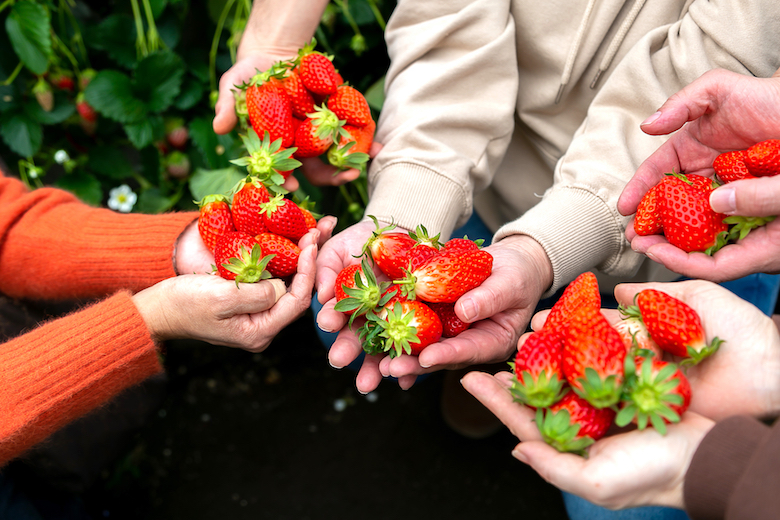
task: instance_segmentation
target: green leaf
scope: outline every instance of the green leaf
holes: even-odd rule
[[[136,96],[145,102],[150,112],[159,112],[168,108],[179,93],[185,68],[183,60],[173,52],[166,51],[155,53],[143,59],[137,66],[133,82],[133,90]]]
[[[167,0],[149,0],[149,4],[151,8],[153,19],[157,19],[165,9],[168,3]]]
[[[126,75],[116,70],[103,70],[94,77],[84,91],[86,101],[104,116],[124,124],[130,124],[143,121],[147,115],[147,109],[144,103],[134,96],[131,79]]]
[[[48,68],[48,63],[52,52],[51,35],[50,37],[51,27],[49,12],[41,5],[30,1],[21,1],[14,4],[6,20],[6,31],[11,42],[13,48],[19,58],[29,70],[38,75],[43,74]]]
[[[151,116],[138,123],[128,124],[124,126],[126,132],[133,145],[138,149],[144,148],[162,137],[163,133],[163,124],[161,116]]]
[[[100,182],[92,175],[82,172],[76,172],[62,177],[54,184],[59,188],[64,189],[73,193],[86,203],[95,206],[99,206],[103,198],[103,194]]]
[[[385,86],[385,76],[383,76],[366,90],[365,97],[370,107],[377,111],[381,111],[385,98],[384,88]]]
[[[136,49],[134,43],[136,39],[136,33],[133,19],[128,15],[116,14],[107,17],[96,26],[88,27],[85,40],[92,48],[104,51],[119,64],[130,69],[134,68],[136,63]]]
[[[126,179],[133,176],[134,172],[132,165],[128,159],[117,146],[109,145],[103,145],[90,149],[87,165],[88,168],[98,174],[117,181]]]
[[[194,200],[200,200],[208,195],[215,194],[228,194],[237,183],[247,175],[236,168],[229,167],[216,170],[208,170],[200,168],[195,171],[190,180],[189,188]]]
[[[17,95],[16,89],[11,85],[0,85],[0,112],[4,112],[13,108],[18,107],[19,102],[21,97]]]
[[[73,115],[76,111],[75,104],[69,100],[67,96],[63,93],[55,93],[54,107],[52,111],[48,112],[42,109],[39,103],[33,98],[28,98],[24,106],[24,110],[27,115],[39,123],[46,125],[52,125],[61,123]]]
[[[211,118],[206,117],[202,117],[193,120],[190,124],[189,129],[189,134],[193,144],[201,153],[206,163],[209,168],[218,168],[228,166],[228,161],[224,154],[221,155],[217,153],[217,148],[219,143],[217,134],[213,130]]]
[[[0,132],[4,141],[9,147],[13,151],[23,157],[31,157],[37,153],[41,146],[43,137],[43,133],[41,125],[26,114],[22,112],[15,111],[3,113],[3,117],[0,121]]]
[[[169,196],[164,195],[159,188],[151,188],[142,192],[134,209],[140,213],[156,214],[165,212],[171,209],[176,203],[180,197],[180,193]]]
[[[187,110],[195,106],[201,99],[205,90],[204,83],[191,77],[189,77],[183,81],[182,87],[180,93],[174,101],[174,106],[180,110]]]

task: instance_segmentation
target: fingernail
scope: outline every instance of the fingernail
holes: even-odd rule
[[[713,211],[726,214],[733,214],[736,210],[736,190],[732,187],[725,186],[715,189],[710,195],[709,201]]]
[[[335,365],[329,360],[328,361],[330,366],[333,368],[337,370],[340,370],[344,367]]]
[[[517,448],[515,448],[512,453],[513,456],[520,461],[524,463],[528,464],[528,459],[526,455],[521,449]]]
[[[461,308],[466,319],[466,321],[471,322],[477,315],[477,307],[475,303],[472,298],[468,298],[461,302]]]
[[[661,115],[661,111],[657,111],[640,124],[640,126],[650,125],[659,119]]]

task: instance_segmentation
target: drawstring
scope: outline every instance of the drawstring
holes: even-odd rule
[[[608,69],[618,50],[639,13],[644,5],[646,0],[636,0],[626,18],[621,25],[618,32],[613,38],[594,78],[590,85],[591,89],[595,87],[602,73]],[[562,97],[563,93],[571,78],[575,60],[580,49],[588,23],[597,0],[589,0],[587,7],[581,21],[574,41],[570,48],[564,67],[560,82],[559,89],[555,100],[555,104],[559,103]]]
[[[578,53],[591,15],[597,0],[589,0],[586,10],[582,18],[574,41],[570,48],[560,82],[558,93],[554,104],[558,104],[562,96],[563,92],[571,77],[576,57]]]
[[[598,81],[603,72],[607,70],[618,51],[619,48],[638,15],[644,5],[646,0],[636,0],[628,15],[622,24],[618,32],[612,40],[595,76],[590,85],[591,89],[595,88]]]

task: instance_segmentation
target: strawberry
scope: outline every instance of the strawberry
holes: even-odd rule
[[[648,190],[641,200],[637,208],[633,225],[635,231],[637,235],[644,236],[659,234],[662,232],[662,221],[660,204],[663,197],[663,183],[659,183]]]
[[[315,104],[315,100],[304,84],[297,69],[295,68],[288,68],[285,73],[281,81],[291,101],[292,112],[294,117],[304,121],[309,113],[314,112]]]
[[[295,150],[294,148],[283,149],[281,138],[271,142],[270,134],[265,132],[262,141],[252,128],[249,128],[246,135],[240,136],[249,155],[229,161],[233,164],[246,167],[249,174],[273,189],[282,184],[295,168],[299,167],[301,163],[291,157]]]
[[[295,202],[289,199],[285,199],[280,193],[264,203],[260,204],[260,211],[263,217],[263,220],[268,231],[285,237],[297,243],[308,231],[307,223],[302,211]]]
[[[597,409],[573,392],[568,392],[562,399],[547,409],[538,408],[536,414],[536,423],[545,442],[562,452],[570,452],[586,456],[586,448],[605,435],[614,419],[616,413],[610,408]]]
[[[91,68],[88,68],[81,71],[79,78],[79,90],[84,91],[91,81],[97,74],[97,71]]]
[[[780,171],[780,139],[770,139],[755,144],[747,149],[745,156],[745,163],[750,174],[756,177],[771,176],[777,175]]]
[[[191,164],[188,156],[184,153],[178,150],[174,150],[163,161],[167,172],[170,177],[177,179],[184,179],[189,175],[191,168]]]
[[[592,272],[584,272],[569,284],[553,306],[542,328],[551,330],[562,338],[565,336],[565,331],[568,327],[568,320],[577,310],[583,307],[595,311],[601,310],[601,298],[596,277]]]
[[[563,346],[563,372],[567,380],[574,390],[596,408],[605,408],[617,403],[621,395],[624,369],[623,364],[626,354],[626,349],[622,338],[599,311],[584,306],[577,309],[566,321],[567,326],[564,333]]]
[[[395,227],[394,223],[380,229],[378,221],[374,216],[368,215],[375,223],[376,228],[372,235],[366,242],[363,249],[364,253],[369,254],[378,268],[391,279],[401,278],[405,276],[404,270],[407,266],[407,255],[410,249],[417,245],[417,241],[406,232],[391,232]]]
[[[492,273],[493,256],[485,250],[461,252],[441,251],[412,271],[406,271],[407,275],[402,279],[394,281],[402,287],[405,295],[411,299],[417,298],[427,302],[435,303],[444,302],[454,302],[464,294],[480,285]]]
[[[180,150],[184,149],[189,138],[189,133],[187,128],[181,118],[169,118],[164,123],[166,141],[174,148]]]
[[[235,231],[232,215],[227,198],[222,195],[215,194],[206,196],[202,200],[197,202],[200,209],[198,220],[198,227],[199,233],[206,247],[213,253],[218,239],[226,233]]]
[[[682,301],[661,291],[653,289],[646,289],[639,292],[636,298],[636,309],[629,308],[632,313],[638,312],[653,339],[661,349],[674,355],[685,358],[682,364],[696,364],[714,353],[723,341],[715,337],[712,342],[707,343],[702,325],[699,317],[695,310]]]
[[[342,170],[353,168],[363,170],[365,166],[370,158],[369,153],[373,140],[376,125],[372,120],[362,128],[346,125],[343,126],[344,133],[335,144],[330,147],[327,153],[328,163]]]
[[[408,271],[413,271],[425,263],[439,252],[439,250],[429,245],[418,243],[409,250],[406,255],[406,261]]]
[[[297,270],[298,259],[302,250],[297,245],[287,238],[271,233],[261,233],[255,236],[261,247],[264,254],[271,255],[275,255],[268,263],[266,268],[271,275],[278,278],[282,278],[294,274]]]
[[[360,264],[352,264],[342,269],[335,280],[335,290],[337,302],[334,308],[338,311],[353,316],[361,316],[382,306],[380,302],[385,305],[394,295],[389,295],[384,298],[389,283],[378,283],[373,271],[367,261],[364,259]]]
[[[392,358],[402,354],[417,355],[430,344],[439,341],[442,335],[442,324],[436,313],[429,307],[422,302],[406,300],[394,303],[392,308],[388,309],[385,318],[379,317],[376,313],[370,312],[366,315],[367,321],[367,329],[374,328],[371,332],[374,341],[364,342],[364,347],[370,353],[386,352]]]
[[[330,95],[327,101],[327,107],[342,120],[348,125],[359,128],[367,125],[373,121],[370,108],[363,94],[356,89],[348,85],[342,85],[337,87],[336,92]]]
[[[650,335],[640,316],[632,314],[627,308],[621,307],[623,317],[619,322],[614,325],[615,330],[619,333],[626,347],[627,355],[636,355],[641,352],[642,355],[652,355],[660,358],[663,352]]]
[[[323,106],[315,106],[315,111],[309,114],[307,119],[296,129],[294,136],[294,143],[297,149],[294,154],[296,158],[316,157],[325,153],[339,136],[344,134],[343,122],[338,119],[333,112]]]
[[[687,252],[699,251],[712,254],[725,244],[728,237],[727,224],[722,221],[725,215],[712,211],[709,202],[709,196],[712,190],[712,181],[708,178],[696,175],[668,174],[667,180],[663,185],[663,200],[661,212],[663,232],[669,243]]]
[[[83,94],[80,93],[77,97],[76,102],[76,108],[79,115],[82,120],[88,123],[95,123],[97,120],[97,114],[93,107],[85,100]]]
[[[41,76],[33,87],[32,92],[34,94],[39,105],[45,112],[51,112],[54,107],[54,96],[51,85]]]
[[[563,344],[559,336],[547,329],[541,329],[530,334],[517,352],[514,363],[510,363],[516,378],[512,382],[511,391],[515,400],[529,406],[537,408],[548,407],[559,401],[568,390],[562,368]]]
[[[654,357],[650,358],[639,357],[635,360],[627,359],[626,370],[627,375],[624,396],[621,402],[620,410],[615,419],[616,425],[623,427],[634,421],[640,430],[645,429],[649,422],[663,436],[666,432],[666,424],[679,422],[684,411],[688,409],[691,399],[691,387],[687,378],[677,365]]]
[[[713,168],[719,179],[724,183],[732,182],[736,180],[751,178],[755,178],[748,170],[746,163],[745,165],[746,154],[745,150],[737,150],[719,154],[713,162]]]
[[[309,229],[317,227],[317,219],[311,211],[305,208],[301,208],[307,228]]]
[[[68,71],[63,70],[59,70],[48,75],[48,79],[51,84],[52,85],[59,90],[65,90],[63,91],[73,92],[75,88],[75,82],[72,74]]]
[[[429,303],[428,305],[439,317],[442,323],[443,331],[442,333],[443,337],[455,337],[470,327],[470,323],[462,321],[456,314],[454,310],[454,302],[444,302],[442,303]],[[396,287],[399,294],[402,294],[402,291]]]
[[[472,240],[465,236],[462,238],[452,238],[446,242],[441,246],[442,250],[453,251],[453,250],[464,251],[470,251],[479,250],[484,242],[483,239]]]
[[[288,148],[294,145],[294,138],[292,108],[290,99],[283,87],[276,81],[270,81],[267,73],[262,73],[255,76],[245,90],[246,108],[250,125],[258,135],[264,135],[265,131],[269,133],[271,142],[281,138],[281,147]]]
[[[332,62],[332,58],[314,50],[317,41],[313,40],[298,51],[300,52],[296,60],[296,65],[302,81],[308,90],[314,94],[325,96],[335,93],[340,82],[337,72]]]
[[[265,220],[261,214],[261,205],[270,201],[270,196],[266,187],[261,181],[256,178],[248,175],[246,178],[239,182],[233,191],[232,202],[232,207],[233,219],[237,230],[254,236],[255,235],[268,231]]]
[[[253,283],[264,279],[271,278],[271,274],[265,269],[268,262],[272,259],[273,255],[262,257],[262,248],[255,237],[238,231],[225,233],[217,240],[214,253],[217,273],[223,278],[229,280],[235,280],[238,287],[239,282],[248,283]]]

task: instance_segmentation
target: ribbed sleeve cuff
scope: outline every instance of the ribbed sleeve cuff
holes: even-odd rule
[[[24,335],[2,345],[0,352],[0,465],[44,439],[61,427],[105,402],[123,390],[161,371],[156,347],[128,292],[119,294],[75,313],[43,325]]]
[[[739,416],[726,419],[716,424],[704,438],[695,453],[685,477],[684,490],[684,500],[687,511],[692,520],[708,520],[723,519],[729,502],[740,479],[748,466],[753,455],[768,431],[767,427],[752,418]]]
[[[529,210],[520,218],[501,227],[493,237],[494,242],[513,234],[523,234],[531,236],[544,248],[552,264],[554,276],[552,286],[542,297],[549,297],[584,271],[596,267],[608,274],[631,275],[640,265],[642,258],[630,249],[618,221],[603,200],[590,191],[574,186],[565,186],[548,191],[541,202]]]
[[[382,171],[372,175],[371,199],[366,209],[366,215],[372,215],[381,221],[392,222],[403,228],[412,230],[422,223],[432,235],[441,233],[443,239],[447,239],[463,217],[470,215],[472,208],[469,190],[423,164],[409,161],[388,164]]]

